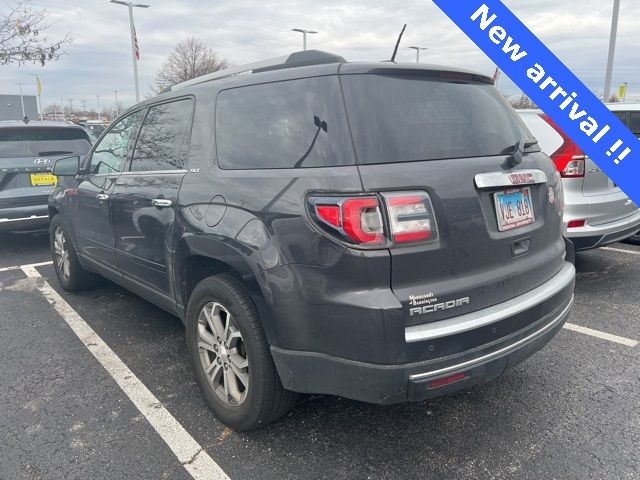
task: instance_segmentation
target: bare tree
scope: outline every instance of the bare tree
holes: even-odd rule
[[[227,68],[230,64],[226,58],[220,58],[213,49],[207,46],[199,39],[194,37],[190,37],[176,45],[156,76],[154,91],[158,92],[167,87],[210,73]]]
[[[48,61],[57,60],[61,55],[63,46],[71,42],[71,38],[68,34],[60,40],[50,41],[44,34],[51,24],[46,21],[48,14],[47,10],[34,10],[31,5],[31,0],[20,0],[10,9],[8,14],[0,14],[0,65],[15,63],[19,65],[26,63],[40,63],[43,67]]]

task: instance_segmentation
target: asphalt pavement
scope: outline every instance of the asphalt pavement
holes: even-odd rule
[[[563,329],[549,345],[522,364],[492,382],[427,402],[390,406],[376,406],[330,396],[305,396],[287,417],[257,432],[239,434],[223,426],[205,405],[188,362],[182,322],[127,291],[105,280],[97,289],[79,294],[61,292],[51,265],[35,267],[42,279],[30,277],[21,269],[6,268],[50,261],[47,235],[0,235],[0,478],[191,478],[190,471],[175,454],[175,439],[155,427],[92,352],[40,289],[48,283],[152,394],[162,406],[230,479],[613,479],[638,479],[640,475],[640,299],[640,247],[619,244],[607,249],[578,254],[576,302],[570,321],[578,331]]]

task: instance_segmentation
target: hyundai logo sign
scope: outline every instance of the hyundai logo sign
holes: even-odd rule
[[[33,163],[37,165],[45,165],[50,164],[50,160],[46,158],[36,158]]]

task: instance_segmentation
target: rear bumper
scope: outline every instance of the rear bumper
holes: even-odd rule
[[[421,338],[411,335],[416,332],[415,327],[408,327],[405,336],[407,343],[418,342],[426,352],[433,348],[432,339],[436,338],[455,344],[462,340],[462,336],[488,329],[499,332],[503,325],[510,322],[521,322],[522,316],[529,317],[526,326],[506,336],[472,349],[444,357],[398,365],[384,365],[361,362],[314,352],[293,351],[275,347],[270,348],[284,387],[297,392],[333,394],[371,403],[387,404],[420,400],[449,393],[501,375],[506,369],[515,365],[527,358],[548,343],[567,320],[573,304],[573,290],[575,279],[575,269],[571,264],[565,263],[560,273],[541,287],[508,302],[464,316],[430,324]],[[463,377],[453,383],[433,388],[430,382],[462,373]],[[543,307],[554,305],[551,309]]]
[[[35,230],[47,228],[49,221],[49,219],[46,207],[44,207],[44,212],[41,207],[32,213],[28,212],[22,214],[22,216],[6,218],[3,214],[4,212],[0,211],[0,232],[20,231]]]
[[[619,221],[596,226],[587,225],[584,227],[568,230],[566,236],[574,243],[576,251],[586,250],[604,246],[621,241],[636,233],[640,230],[640,210],[634,214]]]

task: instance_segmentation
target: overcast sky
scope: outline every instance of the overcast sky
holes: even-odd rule
[[[237,64],[283,55],[301,49],[301,35],[289,30],[296,27],[318,30],[309,40],[309,47],[337,53],[351,60],[384,60],[390,57],[396,38],[403,24],[408,25],[397,59],[403,62],[415,61],[415,54],[408,46],[418,45],[430,48],[422,54],[424,62],[465,67],[492,75],[496,66],[429,0],[281,0],[246,1],[238,0],[145,0],[152,8],[135,10],[135,21],[141,52],[139,67],[142,96],[147,93],[158,69],[174,45],[188,36],[197,36],[222,56]],[[53,39],[69,32],[74,39],[63,58],[42,68],[38,66],[0,66],[0,93],[17,93],[17,82],[25,82],[24,93],[35,93],[34,79],[29,74],[40,73],[43,85],[43,104],[72,99],[76,107],[85,99],[87,108],[96,107],[96,95],[100,95],[102,106],[113,103],[115,89],[126,105],[134,103],[134,92],[127,8],[104,0],[33,0],[34,7],[47,9],[54,24],[47,35]],[[592,89],[603,90],[611,14],[613,0],[504,0],[508,7],[583,81]],[[640,0],[622,0],[617,53],[614,72],[614,86],[629,81],[631,95],[640,97]],[[503,76],[498,87],[505,93],[516,94],[520,90]],[[0,0],[0,8],[4,11],[16,0]]]

